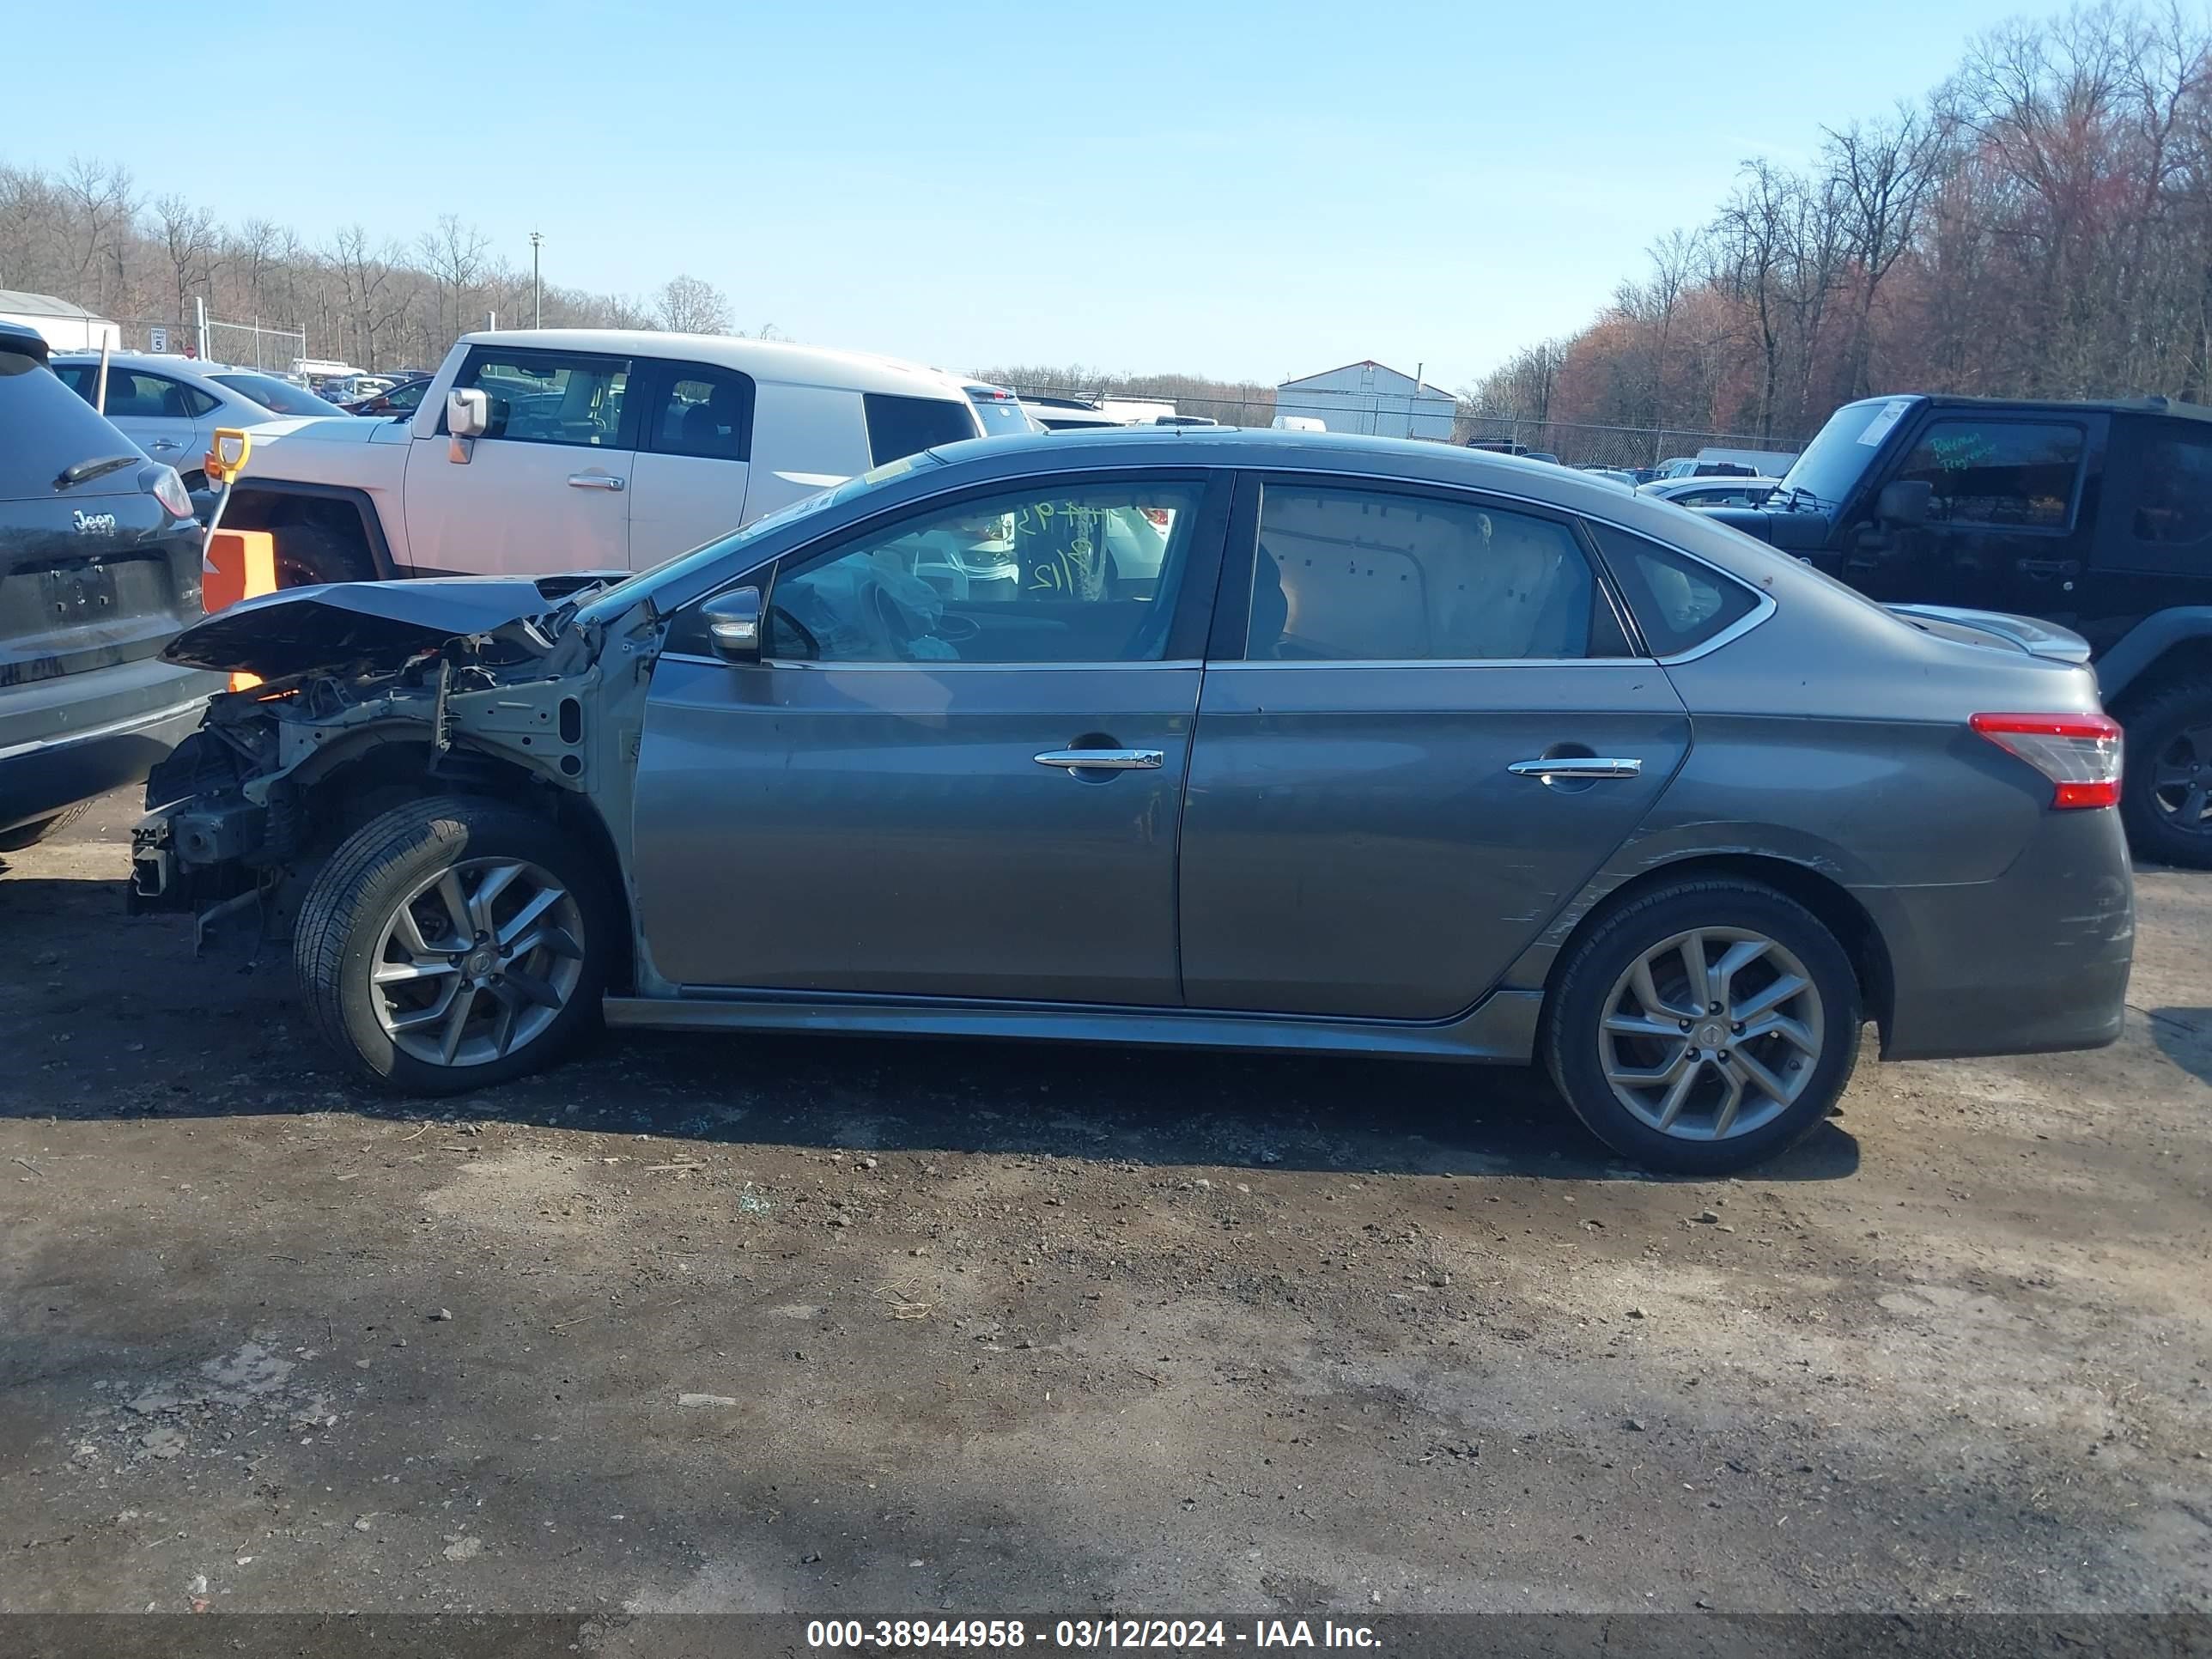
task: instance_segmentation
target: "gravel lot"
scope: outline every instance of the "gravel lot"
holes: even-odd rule
[[[666,1037],[609,1040],[557,1073],[430,1111],[356,1088],[289,1007],[288,963],[194,963],[184,920],[126,921],[119,896],[134,801],[118,795],[0,875],[0,1609],[955,1612],[1565,1609],[2212,1609],[2212,876],[2144,871],[2134,1015],[2116,1049],[2017,1061],[1863,1067],[1840,1116],[1786,1162],[1741,1182],[1650,1182],[1609,1163],[1526,1073],[951,1044]]]

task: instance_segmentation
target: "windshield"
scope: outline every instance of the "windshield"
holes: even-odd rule
[[[886,464],[767,514],[730,535],[673,557],[592,595],[578,614],[580,617],[609,619],[663,583],[720,561],[788,525],[853,500],[924,466],[943,465],[934,455],[924,451]]]
[[[1839,506],[1866,471],[1881,442],[1911,407],[1914,399],[1902,398],[1854,403],[1837,410],[1797,459],[1775,492],[1775,506],[1786,506],[1793,490],[1804,490],[1823,507]]]
[[[343,413],[336,405],[275,376],[247,373],[226,373],[210,375],[210,379],[273,412],[290,416],[334,415]]]

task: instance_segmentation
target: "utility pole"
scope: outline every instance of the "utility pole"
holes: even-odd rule
[[[529,239],[532,250],[533,298],[533,327],[542,328],[542,285],[540,278],[540,258],[539,251],[543,239],[540,232],[533,228]]]

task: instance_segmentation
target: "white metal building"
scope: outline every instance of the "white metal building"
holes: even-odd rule
[[[1319,418],[1329,432],[1450,441],[1457,405],[1453,394],[1370,359],[1285,382],[1276,388],[1276,415]]]
[[[97,349],[104,343],[114,349],[121,349],[121,333],[118,325],[79,306],[51,296],[19,291],[0,289],[0,320],[29,327],[44,337],[51,348],[57,350]]]

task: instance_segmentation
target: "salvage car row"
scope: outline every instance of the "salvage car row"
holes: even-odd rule
[[[547,1064],[598,1019],[621,1025],[982,1035],[1543,1062],[1574,1112],[1618,1152],[1656,1167],[1716,1173],[1766,1158],[1817,1125],[1848,1081],[1866,1019],[1893,1058],[2096,1047],[2118,1034],[2133,933],[2119,741],[2078,635],[2012,616],[1875,604],[1809,568],[1918,558],[1976,522],[1984,559],[2008,509],[2013,452],[1948,445],[1948,476],[1896,478],[1942,422],[1993,418],[1922,398],[1847,408],[1759,513],[1695,514],[1553,465],[1443,446],[1226,428],[1029,434],[985,443],[991,390],[884,359],[751,341],[552,331],[465,338],[410,416],[268,426],[227,522],[270,529],[292,580],[471,572],[482,580],[316,586],[238,605],[160,645],[196,600],[196,571],[117,549],[10,561],[11,604],[74,600],[100,672],[255,676],[153,772],[134,853],[135,901],[291,939],[303,991],[326,1036],[363,1071],[416,1092],[473,1089]],[[2100,462],[2171,440],[2169,411],[2112,404],[2015,422],[2096,426]],[[2112,486],[2100,529],[2076,488],[2063,522],[2085,563],[2118,533]],[[137,457],[109,471],[159,504],[175,479]],[[142,604],[141,649],[113,642],[127,595]],[[16,679],[57,682],[23,653]]]

